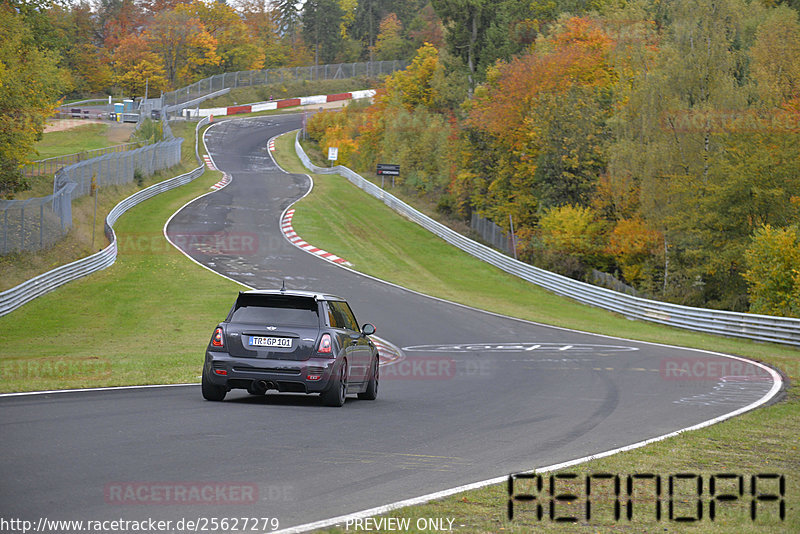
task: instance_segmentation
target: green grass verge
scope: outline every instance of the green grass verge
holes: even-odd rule
[[[4,341],[0,346],[0,392],[141,384],[198,382],[204,350],[214,325],[227,314],[232,296],[242,287],[197,266],[167,243],[162,231],[166,219],[189,200],[205,192],[221,177],[221,173],[208,171],[194,182],[157,196],[137,206],[122,216],[114,227],[121,245],[117,263],[107,269],[66,285],[0,318],[0,328]],[[192,136],[183,144],[193,147]]]
[[[129,128],[114,124],[96,123],[91,123],[67,130],[44,133],[41,140],[35,146],[36,153],[31,155],[31,159],[43,159],[113,146],[126,142],[133,128]]]
[[[699,334],[628,319],[556,296],[467,255],[395,213],[339,176],[314,175],[314,192],[298,204],[292,225],[306,241],[347,259],[358,270],[422,292],[491,311],[535,321],[597,333],[741,355],[776,366],[795,381],[800,375],[800,350],[782,346]],[[465,493],[421,506],[390,512],[387,517],[410,518],[413,526],[420,517],[451,517],[458,532],[529,532],[534,529],[549,532],[585,531],[642,532],[681,529],[699,532],[800,532],[800,452],[800,400],[793,386],[784,401],[717,425],[632,451],[566,470],[571,473],[654,473],[666,476],[686,472],[704,474],[706,485],[714,473],[779,473],[787,475],[786,522],[776,521],[777,513],[765,514],[752,523],[744,498],[735,509],[739,512],[721,515],[712,523],[708,518],[708,499],[705,503],[705,519],[693,525],[664,521],[659,523],[634,516],[634,520],[560,524],[548,520],[538,521],[530,506],[510,522],[506,519],[507,488],[501,485]],[[306,172],[294,154],[294,134],[288,134],[277,140],[276,159],[290,172]],[[688,500],[683,500],[683,515],[687,515]]]

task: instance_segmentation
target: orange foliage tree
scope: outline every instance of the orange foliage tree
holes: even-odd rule
[[[511,214],[523,235],[534,235],[526,230],[536,226],[540,208],[568,204],[588,205],[590,193],[604,168],[603,149],[606,140],[605,123],[611,111],[611,89],[617,76],[608,56],[614,42],[596,23],[586,18],[570,18],[555,29],[549,38],[540,39],[531,51],[507,62],[501,62],[487,72],[487,84],[476,89],[474,100],[467,105],[469,115],[466,121],[468,147],[461,187],[471,190],[471,203],[483,214],[505,225]]]

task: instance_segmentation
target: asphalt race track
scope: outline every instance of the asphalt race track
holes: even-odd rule
[[[233,183],[182,208],[166,229],[175,242],[190,243],[186,236],[214,233],[248,237],[237,250],[209,250],[185,245],[190,256],[222,274],[256,288],[277,288],[284,279],[289,288],[327,291],[348,298],[360,322],[374,322],[380,337],[403,349],[405,359],[383,367],[378,401],[351,399],[340,409],[322,407],[314,396],[280,394],[252,397],[242,390],[231,392],[223,403],[204,402],[198,386],[64,393],[0,398],[2,441],[0,500],[4,517],[70,519],[278,518],[281,528],[308,523],[482,480],[578,458],[651,438],[721,416],[762,399],[774,382],[760,367],[710,354],[569,331],[501,317],[422,296],[348,271],[292,246],[280,234],[279,219],[284,210],[307,192],[310,182],[305,175],[287,175],[275,166],[267,150],[267,139],[300,126],[298,115],[224,121],[208,130],[207,145],[217,167],[231,174]],[[199,488],[217,483],[215,493],[193,500],[174,495],[178,488]],[[671,370],[688,365],[716,376],[679,376]],[[505,502],[497,502],[497,515],[505,514]],[[197,354],[198,375],[204,354]]]

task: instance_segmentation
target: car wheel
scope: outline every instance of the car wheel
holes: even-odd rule
[[[347,365],[345,360],[340,367],[338,375],[332,382],[328,390],[322,393],[321,397],[322,401],[325,406],[340,407],[344,404],[346,396],[347,384]]]
[[[362,393],[358,393],[358,398],[362,400],[374,400],[377,398],[379,381],[379,361],[377,357],[374,360],[370,376],[366,390]]]
[[[212,383],[210,381],[207,377],[205,371],[202,373],[202,382],[201,386],[202,390],[202,394],[205,399],[209,401],[223,401],[227,393],[227,388],[223,386],[219,386]]]

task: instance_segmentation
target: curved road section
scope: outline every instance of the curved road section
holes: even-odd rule
[[[300,127],[299,116],[222,121],[207,131],[206,142],[216,166],[233,177],[228,187],[186,205],[171,219],[166,232],[192,258],[219,273],[253,287],[320,290],[347,297],[360,322],[374,322],[381,337],[404,350],[404,358],[383,367],[378,401],[348,400],[342,409],[323,408],[316,397],[274,393],[257,398],[235,389],[222,404],[205,402],[197,386],[58,394],[0,398],[4,454],[0,462],[4,478],[0,491],[5,516],[26,518],[172,520],[227,517],[277,519],[283,529],[488,479],[596,454],[709,421],[764,402],[776,391],[775,376],[755,364],[714,354],[564,330],[500,316],[434,299],[359,275],[293,247],[281,234],[280,215],[311,188],[308,176],[287,174],[275,166],[266,146],[270,137]],[[194,247],[191,236],[221,235],[224,247]],[[497,502],[497,514],[505,514],[505,502]]]

